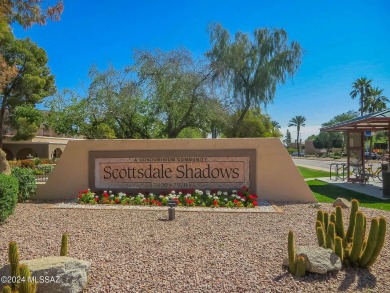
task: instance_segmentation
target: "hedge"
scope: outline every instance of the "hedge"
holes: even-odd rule
[[[14,212],[18,199],[18,194],[19,186],[18,181],[15,177],[3,174],[0,174],[0,223],[4,221]]]

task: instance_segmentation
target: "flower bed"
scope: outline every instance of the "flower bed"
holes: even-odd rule
[[[258,196],[254,194],[250,194],[247,187],[243,186],[240,192],[235,190],[229,192],[215,191],[185,190],[176,192],[175,190],[167,194],[161,194],[157,195],[152,193],[144,194],[140,193],[133,195],[120,192],[116,194],[110,191],[105,191],[101,194],[98,194],[88,189],[79,192],[78,198],[78,202],[82,204],[111,204],[134,205],[166,206],[169,199],[177,201],[178,206],[190,206],[213,207],[227,207],[231,208],[240,207],[245,207],[252,208],[258,206],[257,200]]]

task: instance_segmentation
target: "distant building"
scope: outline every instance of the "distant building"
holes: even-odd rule
[[[69,140],[74,140],[80,138],[71,138],[58,135],[54,130],[50,129],[44,124],[42,124],[37,132],[35,137],[29,140],[15,141],[11,139],[17,132],[9,126],[5,127],[3,135],[3,145],[2,149],[5,151],[8,160],[18,160],[25,159],[30,156],[34,157],[54,159],[55,158],[60,158]]]

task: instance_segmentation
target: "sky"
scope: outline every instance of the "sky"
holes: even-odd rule
[[[302,128],[302,140],[313,134],[318,134],[321,124],[330,120],[336,115],[359,108],[358,100],[352,100],[349,94],[352,89],[352,83],[362,76],[373,80],[372,85],[384,90],[383,94],[390,98],[390,4],[389,0],[344,0],[340,1],[286,0],[252,0],[248,1],[218,0],[174,0],[170,1],[148,0],[143,1],[123,0],[104,0],[86,1],[64,0],[64,11],[59,22],[50,22],[44,26],[34,26],[26,30],[14,25],[14,33],[19,38],[29,37],[47,52],[50,70],[56,77],[57,89],[88,87],[88,71],[91,65],[95,65],[102,71],[110,64],[119,69],[133,63],[131,58],[133,49],[154,49],[171,50],[184,47],[191,51],[196,58],[203,58],[206,51],[210,49],[209,35],[207,28],[209,24],[218,22],[233,35],[239,31],[252,35],[255,28],[284,28],[290,40],[296,41],[305,49],[301,66],[293,78],[278,86],[274,101],[263,110],[282,126],[281,130],[284,135],[290,119],[298,115],[306,117],[306,126]],[[296,137],[296,129],[290,127],[292,138]]]

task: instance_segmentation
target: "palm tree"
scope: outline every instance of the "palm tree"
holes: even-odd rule
[[[297,142],[296,140],[298,152],[298,157],[300,156],[300,152],[299,141],[300,128],[305,126],[306,117],[302,116],[299,115],[292,118],[289,122],[288,127],[289,127],[293,126],[297,128]]]
[[[370,90],[369,95],[366,99],[365,103],[364,104],[364,111],[370,113],[381,111],[387,108],[386,102],[387,104],[390,100],[385,96],[382,95],[384,89],[380,90],[377,86],[376,88]]]
[[[370,94],[369,94],[371,90],[372,90],[371,85],[372,80],[369,80],[365,77],[361,77],[356,80],[353,84],[353,89],[350,93],[351,98],[353,99],[357,97],[359,94],[360,104],[360,108],[361,116],[363,116],[364,112],[364,102]]]

